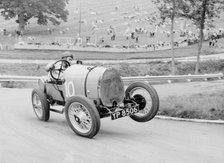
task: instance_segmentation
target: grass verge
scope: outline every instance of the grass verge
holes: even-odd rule
[[[149,62],[151,63],[137,64],[128,63],[112,64],[105,64],[101,66],[110,66],[115,68],[120,72],[121,76],[143,76],[147,75],[151,76],[166,75],[170,75],[171,71],[171,63],[169,62]],[[44,68],[45,68],[46,64],[19,64],[21,63],[13,64],[8,63],[6,64],[0,64],[0,74],[9,75],[15,75],[36,76],[40,76],[45,75],[47,74]],[[224,72],[224,60],[221,60],[217,61],[209,61],[201,62],[200,67],[200,73],[203,74]],[[195,62],[180,62],[176,63],[176,74],[179,75],[183,75],[194,74],[195,66]]]
[[[224,120],[224,99],[223,101],[224,96],[223,92],[219,91],[221,92],[212,92],[209,94],[196,94],[189,96],[171,96],[164,99],[161,99],[161,103],[158,115],[163,115],[167,116],[183,118],[196,119],[221,120],[219,119]]]

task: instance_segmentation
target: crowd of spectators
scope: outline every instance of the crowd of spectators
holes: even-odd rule
[[[151,25],[150,29],[145,27],[137,24],[135,28],[131,28],[131,24],[127,23],[127,29],[123,33],[117,29],[113,25],[109,25],[109,26],[105,31],[106,35],[98,35],[96,38],[95,33],[98,29],[97,24],[105,22],[103,20],[99,22],[97,20],[94,24],[96,26],[94,30],[94,34],[78,36],[74,38],[66,38],[71,29],[68,28],[62,29],[59,31],[52,28],[47,28],[46,32],[50,35],[56,32],[66,39],[64,40],[66,41],[56,40],[49,43],[44,43],[38,42],[36,38],[28,35],[27,40],[22,39],[23,35],[20,31],[15,31],[15,35],[17,40],[20,44],[26,42],[26,44],[44,45],[63,46],[71,47],[71,46],[94,47],[103,47],[107,48],[111,47],[120,48],[142,48],[152,50],[167,49],[171,49],[170,37],[171,35],[168,26],[170,26],[170,22],[157,22],[158,16],[153,14],[152,16],[144,18],[137,18],[134,16],[128,17],[129,19],[133,19],[137,22],[146,21]],[[174,31],[175,38],[174,41],[174,46],[175,48],[183,46],[186,46],[197,43],[199,40],[198,30],[183,29],[179,28],[180,29]],[[224,29],[214,30],[210,30],[206,29],[204,32],[205,40],[209,42],[209,46],[213,47],[216,46],[219,38],[224,37]],[[121,39],[123,36],[123,42],[119,45],[116,44],[117,39]],[[7,30],[1,30],[3,35],[7,35]],[[136,11],[140,12],[138,8],[136,8]],[[100,33],[103,34],[102,30]],[[150,40],[148,43],[147,39]]]
[[[144,29],[138,28],[137,27],[135,31],[130,33],[130,37],[126,37],[126,39],[130,39],[135,40],[135,42],[131,44],[121,45],[115,45],[109,44],[107,41],[105,44],[105,37],[101,36],[98,41],[98,42],[91,41],[94,40],[90,37],[92,36],[87,36],[84,38],[79,37],[71,39],[72,38],[64,38],[64,41],[62,41],[63,37],[56,40],[50,43],[46,44],[40,43],[41,42],[36,42],[34,37],[28,37],[28,44],[38,45],[38,46],[42,45],[57,46],[67,46],[68,48],[72,46],[90,47],[109,48],[119,48],[126,49],[130,48],[143,49],[147,49],[150,51],[165,49],[170,49],[172,44],[168,41],[159,41],[155,43],[141,44],[139,44],[139,33],[144,32]],[[198,35],[192,32],[185,30],[187,31],[183,31],[179,32],[179,38],[175,39],[174,46],[176,48],[184,46],[187,46],[198,42],[199,38]],[[205,40],[209,41],[209,46],[216,46],[217,44],[217,40],[220,38],[224,37],[224,30],[218,30],[208,34],[205,34]],[[113,35],[115,35],[115,31],[113,27],[111,26],[110,26],[107,34],[111,37],[109,41],[113,41],[117,38]],[[156,37],[156,32],[149,31],[149,37]],[[166,37],[170,37],[170,35],[166,35]],[[16,35],[20,36],[20,33]]]

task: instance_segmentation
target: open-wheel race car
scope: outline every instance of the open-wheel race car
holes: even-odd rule
[[[42,121],[48,121],[50,116],[50,111],[61,113],[64,113],[69,126],[76,134],[85,137],[92,138],[99,132],[100,126],[100,118],[109,117],[113,120],[127,116],[129,116],[134,120],[138,122],[146,122],[154,118],[157,113],[159,106],[159,99],[156,90],[149,84],[141,82],[134,82],[125,88],[121,77],[116,69],[108,67],[96,66],[91,66],[80,64],[75,64],[71,65],[67,60],[62,59],[55,62],[54,65],[60,65],[59,68],[50,69],[49,73],[50,75],[50,80],[46,80],[46,77],[43,77],[38,80],[38,87],[33,89],[32,94],[32,103],[34,111],[38,119]],[[59,110],[54,108],[54,106],[61,106]]]

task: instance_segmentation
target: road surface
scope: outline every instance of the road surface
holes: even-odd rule
[[[111,59],[103,60],[88,60],[88,59],[83,60],[83,63],[88,64],[94,64],[98,63],[103,64],[110,64],[127,63],[144,63],[161,61],[166,62],[171,61],[171,58],[167,58],[149,59],[145,59],[138,58],[140,59],[127,59],[123,60],[119,59],[115,60]],[[0,63],[19,63],[23,64],[27,63],[42,64],[46,64],[50,62],[54,61],[56,60],[42,60],[24,59],[4,59],[0,58]],[[200,56],[200,60],[202,61],[215,60],[219,60],[224,59],[224,53],[220,53],[222,54],[203,55]],[[175,58],[176,61],[183,62],[191,62],[196,61],[196,57],[194,56],[190,56],[192,57],[185,57]]]
[[[137,123],[127,117],[113,121],[108,118],[101,120],[101,128],[97,136],[92,139],[83,138],[74,134],[67,124],[64,114],[51,113],[51,117],[49,122],[40,122],[35,116],[31,104],[31,89],[14,89],[0,88],[1,109],[0,120],[0,163],[35,163],[39,162],[44,163],[83,163],[87,162],[104,163],[145,163],[208,163],[222,163],[224,160],[224,125],[175,121],[154,119],[147,123]]]

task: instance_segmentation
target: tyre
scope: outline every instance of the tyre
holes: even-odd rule
[[[100,116],[98,111],[95,106],[93,102],[86,97],[82,96],[72,96],[74,97],[70,97],[66,103],[65,108],[65,114],[67,122],[70,127],[76,134],[84,137],[91,138],[95,136],[98,132],[100,128]]]
[[[32,103],[34,111],[38,119],[42,121],[48,121],[50,116],[50,106],[47,100],[46,94],[40,89],[36,88],[34,90],[33,88],[32,95]]]
[[[134,83],[129,86],[128,87],[125,92],[125,96],[128,97],[133,98],[136,103],[139,104],[139,112],[135,114],[130,116],[132,119],[138,122],[146,122],[152,119],[157,114],[159,107],[159,100],[158,95],[156,91],[151,85],[139,82],[135,82],[137,83]]]

